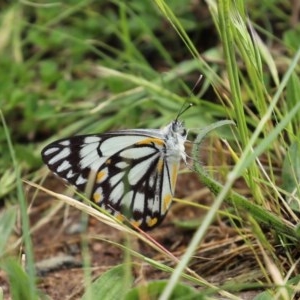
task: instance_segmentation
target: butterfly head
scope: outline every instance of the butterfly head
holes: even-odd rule
[[[192,106],[191,102],[188,106],[184,107],[185,104],[184,103],[178,114],[175,120],[170,123],[169,126],[169,134],[173,136],[173,137],[177,137],[177,139],[181,139],[186,140],[187,136],[187,131],[184,125],[184,122],[180,121],[179,118],[182,114]]]

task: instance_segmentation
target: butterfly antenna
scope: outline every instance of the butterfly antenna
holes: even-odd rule
[[[191,97],[196,88],[199,84],[201,81],[203,77],[203,76],[204,75],[200,74],[196,82],[191,91],[189,95],[189,99]]]
[[[189,103],[186,107],[186,102],[188,101],[185,101],[181,107],[178,114],[177,115],[176,120],[178,120],[181,115],[191,107],[194,105],[191,103]],[[203,75],[201,74],[197,80],[190,93],[187,99],[191,98],[191,96],[192,96],[195,89],[199,84],[202,79]]]
[[[178,120],[181,115],[191,107],[194,105],[191,103],[188,104],[188,106],[184,107],[186,104],[186,103],[185,101],[181,108],[178,114],[177,115],[176,120]]]

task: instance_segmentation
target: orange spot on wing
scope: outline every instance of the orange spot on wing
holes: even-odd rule
[[[120,214],[118,214],[114,217],[121,222],[124,222],[125,218],[122,214],[118,213]]]
[[[158,221],[158,219],[156,218],[151,218],[147,219],[147,224],[149,227],[153,227]]]
[[[179,167],[178,165],[174,165],[172,168],[171,173],[171,185],[172,193],[174,193],[176,183],[177,179],[178,171]]]
[[[133,220],[129,222],[133,225],[132,226],[136,227],[140,227],[140,226],[142,222],[141,220],[137,221]]]
[[[93,199],[95,203],[99,203],[102,197],[101,194],[97,193],[94,193],[93,195]]]
[[[105,177],[107,174],[107,172],[103,170],[99,172],[98,172],[96,177],[96,181],[97,183],[101,183],[105,178]]]
[[[164,196],[163,201],[163,213],[165,213],[169,207],[171,203],[172,199],[173,198],[171,194],[168,194]]]
[[[136,145],[149,145],[154,143],[155,144],[160,145],[158,146],[162,146],[164,145],[164,141],[161,139],[156,138],[152,138],[148,137],[150,138],[146,138],[136,143]]]
[[[159,159],[157,166],[157,169],[158,173],[161,173],[163,168],[164,162],[164,160],[163,159]]]

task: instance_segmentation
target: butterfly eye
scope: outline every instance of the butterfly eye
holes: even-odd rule
[[[184,127],[182,122],[175,120],[172,124],[172,128],[173,132],[180,134],[182,137],[186,137],[187,133],[187,131]]]
[[[179,121],[175,120],[172,124],[172,130],[177,133],[179,130],[180,125]]]

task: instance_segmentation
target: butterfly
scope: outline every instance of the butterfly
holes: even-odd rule
[[[186,163],[186,156],[184,144],[187,138],[187,132],[182,121],[178,121],[178,117],[162,129],[142,129],[120,130],[101,134],[81,135],[55,141],[44,148],[41,154],[44,162],[50,170],[83,192],[89,187],[91,200],[121,221],[129,220],[130,224],[145,230],[149,230],[160,224],[164,218],[171,204],[175,188],[179,166],[181,159]]]

